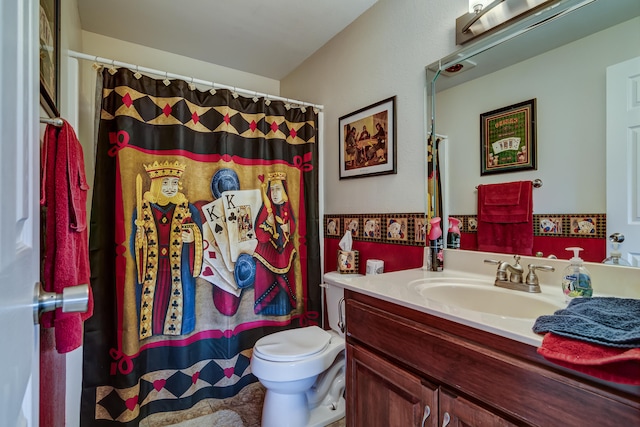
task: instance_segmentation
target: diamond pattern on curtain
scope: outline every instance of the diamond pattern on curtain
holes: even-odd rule
[[[244,387],[257,381],[249,369],[252,347],[258,338],[275,331],[320,323],[320,256],[319,247],[317,114],[310,108],[290,108],[282,102],[239,97],[226,90],[208,91],[191,90],[186,81],[173,81],[169,86],[146,76],[137,79],[131,70],[119,69],[114,75],[103,69],[90,239],[90,255],[95,305],[94,315],[85,325],[81,425],[86,426],[136,425],[150,414],[186,410],[204,399],[225,399],[237,395]]]

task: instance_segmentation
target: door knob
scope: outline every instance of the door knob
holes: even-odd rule
[[[34,323],[38,325],[41,313],[52,311],[57,308],[61,308],[64,313],[72,312],[86,312],[88,308],[89,292],[89,284],[83,284],[64,288],[62,293],[48,292],[44,291],[42,284],[38,282],[35,286],[34,297]]]
[[[616,243],[620,243],[624,242],[625,238],[625,236],[621,233],[620,233],[617,232],[610,235],[609,238],[610,241]]]

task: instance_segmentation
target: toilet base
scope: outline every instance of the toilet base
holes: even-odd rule
[[[331,423],[339,420],[345,416],[346,412],[346,402],[344,397],[340,397],[336,409],[331,409],[325,405],[321,405],[310,411],[310,418],[306,427],[324,427]]]
[[[323,427],[344,417],[346,413],[346,402],[343,396],[339,398],[336,409],[332,409],[327,405],[319,405],[311,410],[308,409],[306,396],[304,393],[290,394],[284,394],[267,391],[265,398],[265,405],[263,409],[262,420],[262,427]],[[282,408],[286,408],[286,415],[283,420]]]
[[[262,413],[262,427],[288,427],[305,426],[309,418],[309,413],[306,394],[304,392],[291,394],[279,393],[267,388]]]

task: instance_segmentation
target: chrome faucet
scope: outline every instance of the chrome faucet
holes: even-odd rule
[[[498,265],[494,285],[500,287],[534,293],[540,293],[541,291],[538,278],[536,274],[536,270],[549,271],[555,271],[554,267],[542,265],[527,264],[529,271],[524,281],[523,276],[524,272],[523,267],[519,264],[520,256],[514,254],[515,263],[512,265],[505,261],[501,261],[489,259],[485,259],[484,262],[490,264]]]

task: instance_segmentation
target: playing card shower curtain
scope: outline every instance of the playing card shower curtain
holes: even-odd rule
[[[319,246],[317,112],[313,110],[263,98],[246,98],[227,90],[201,91],[184,81],[163,82],[126,69],[103,69],[90,238],[90,256],[95,306],[94,315],[85,325],[81,422],[83,426],[136,425],[149,414],[185,410],[204,399],[223,399],[236,395],[242,388],[256,381],[249,369],[251,350],[257,338],[278,330],[320,323],[320,259]]]

